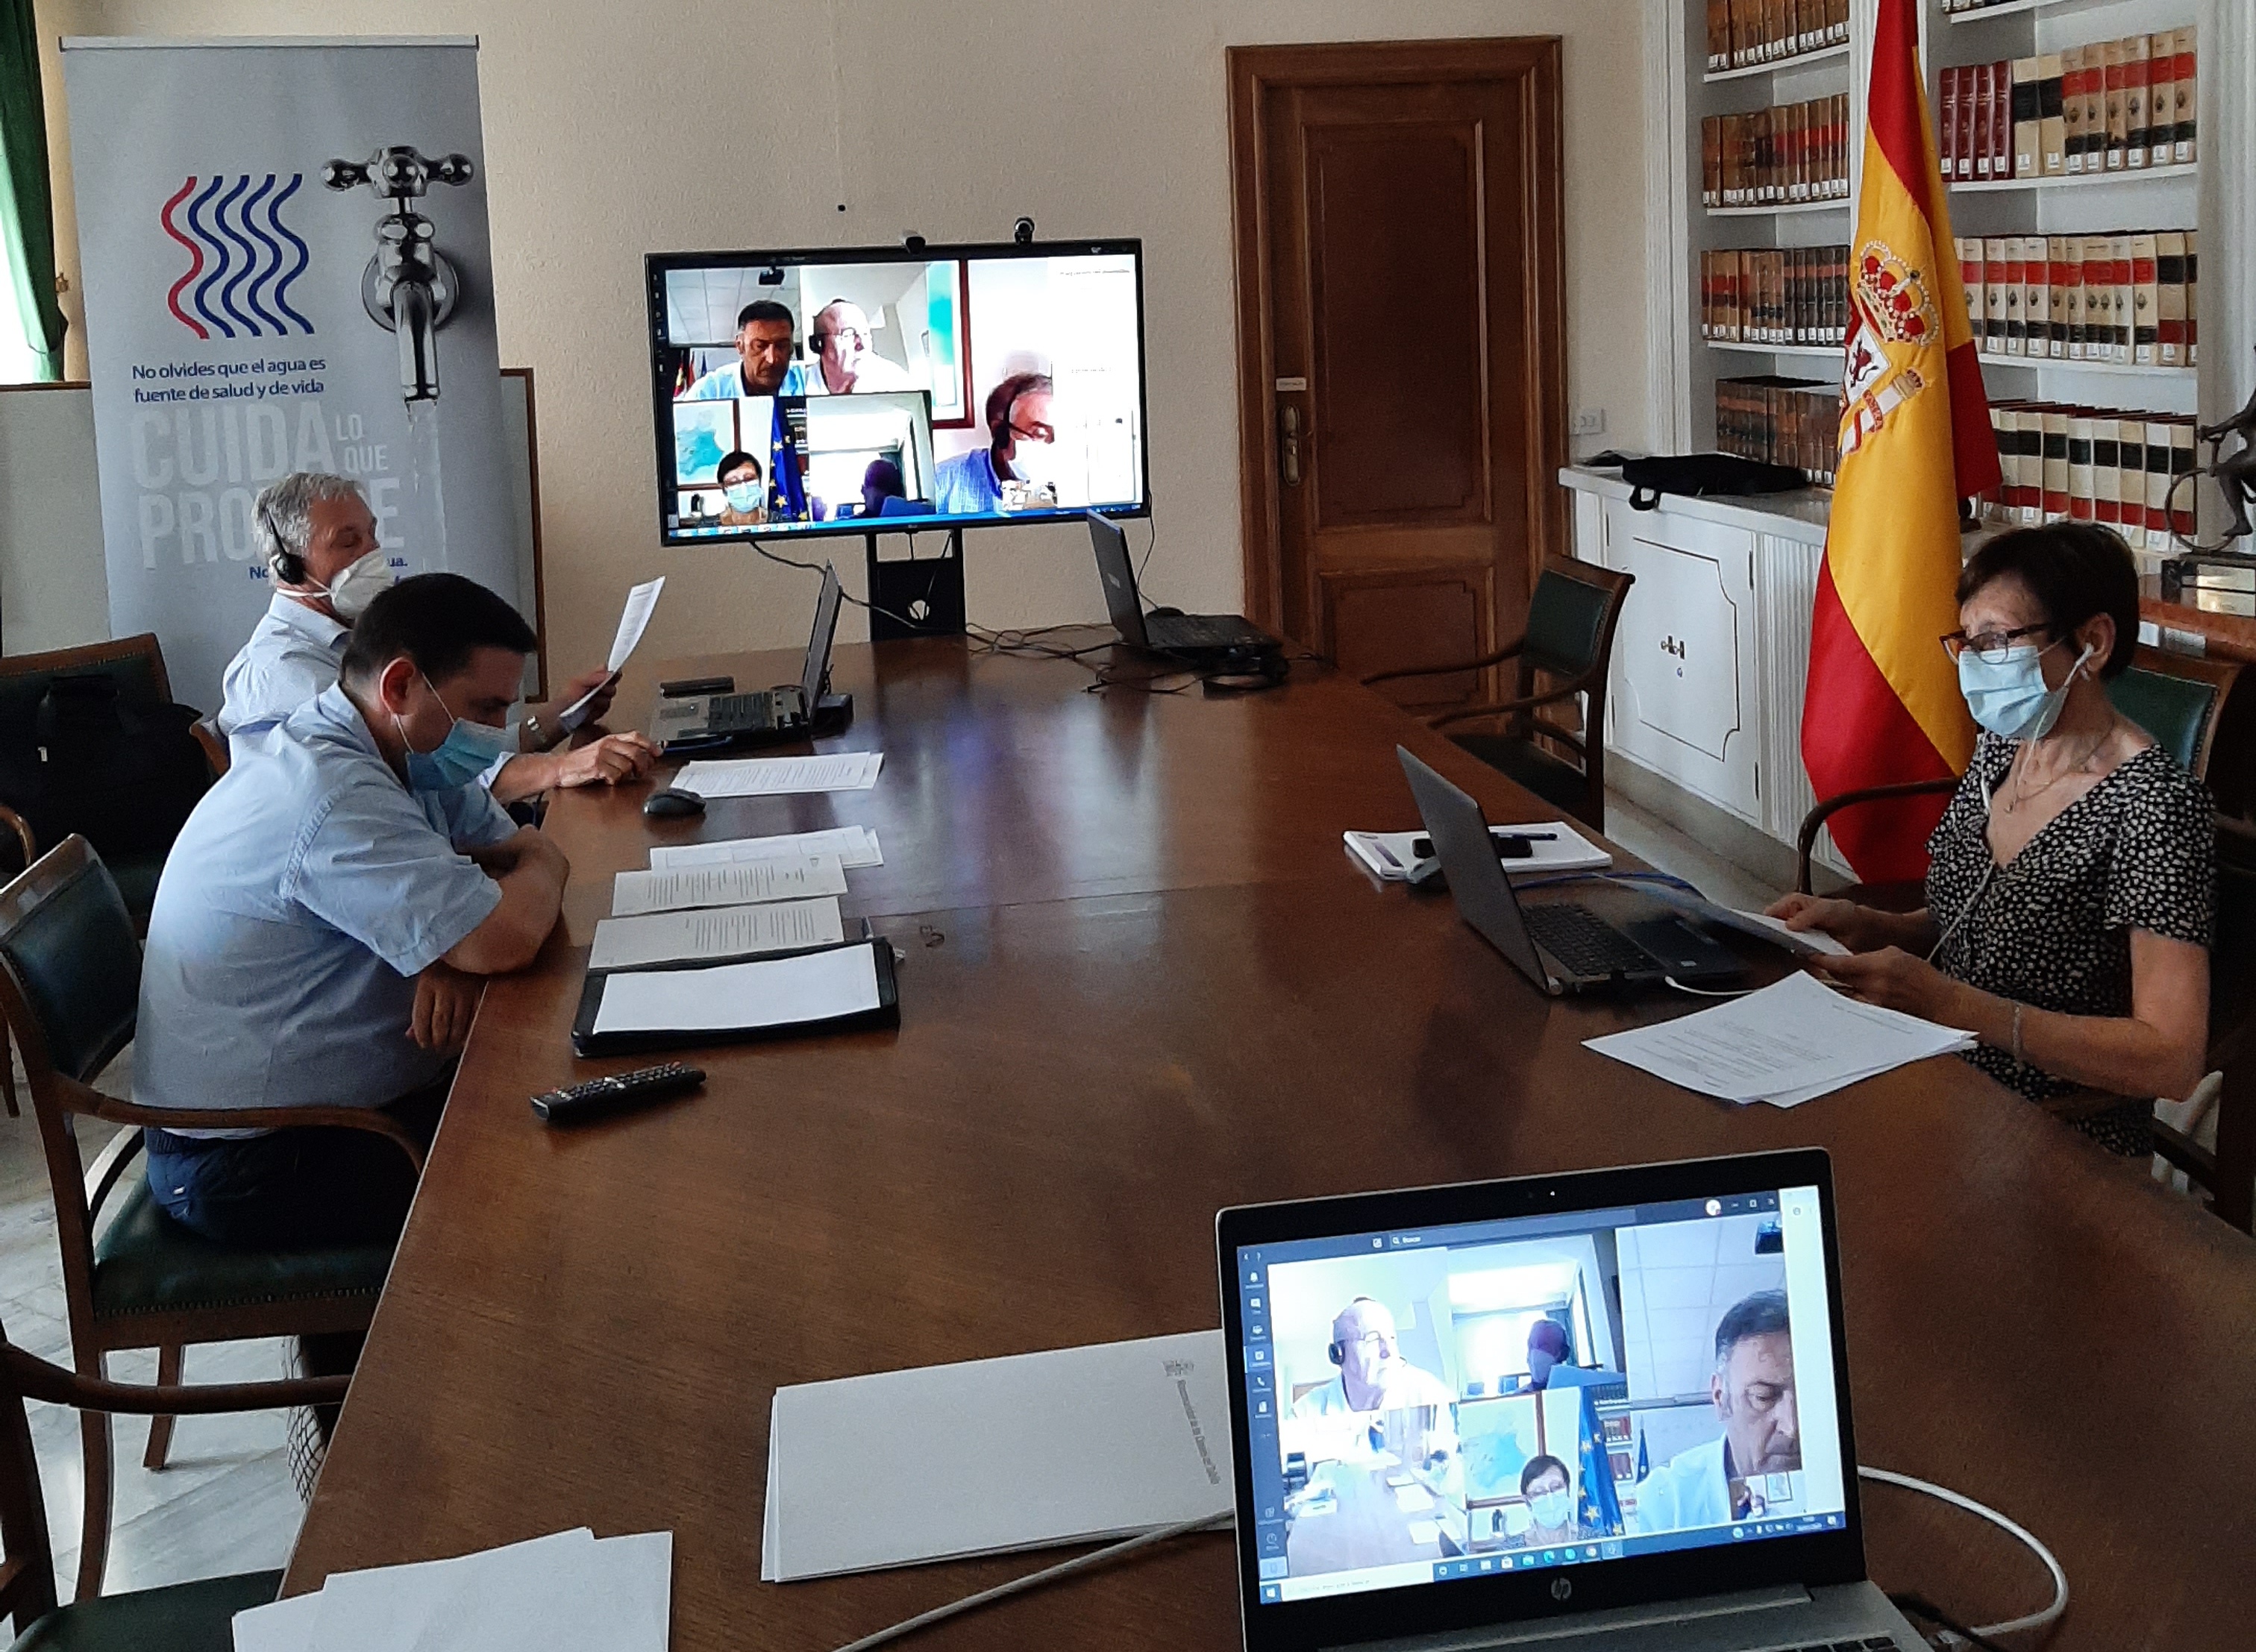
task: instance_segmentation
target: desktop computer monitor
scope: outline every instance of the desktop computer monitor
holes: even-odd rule
[[[646,260],[659,524],[666,544],[966,526],[1082,516],[1132,517],[1148,511],[1139,242],[1131,241],[652,255]]]

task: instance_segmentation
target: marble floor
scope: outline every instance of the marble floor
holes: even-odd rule
[[[105,1592],[116,1592],[207,1576],[279,1567],[286,1563],[304,1513],[288,1470],[282,1412],[182,1419],[176,1424],[168,1467],[153,1473],[140,1466],[148,1424],[135,1417],[115,1420],[116,1495]],[[67,1367],[68,1340],[52,1201],[36,1128],[28,1114],[18,1120],[0,1115],[0,1324],[17,1345]],[[1710,897],[1738,907],[1761,907],[1778,891],[1618,795],[1609,804],[1608,833],[1631,854],[1694,883]],[[62,1409],[34,1403],[29,1407],[64,1599],[73,1588],[83,1494],[76,1417]],[[185,1359],[189,1381],[255,1381],[283,1375],[286,1345],[276,1339],[191,1347]],[[153,1381],[154,1353],[113,1355],[109,1374],[121,1381]],[[99,1088],[123,1095],[130,1080],[130,1051],[100,1079]],[[91,1159],[111,1127],[81,1120],[81,1150]]]

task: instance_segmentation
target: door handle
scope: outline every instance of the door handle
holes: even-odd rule
[[[1280,462],[1283,482],[1288,486],[1298,486],[1301,481],[1301,418],[1298,408],[1288,404],[1281,410]]]

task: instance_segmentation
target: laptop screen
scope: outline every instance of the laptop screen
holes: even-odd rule
[[[1598,1209],[1235,1245],[1236,1287],[1259,1601],[1263,1605],[1613,1561],[1839,1531],[1849,1521],[1820,1191],[1812,1185]]]
[[[835,566],[826,563],[810,639],[804,659],[801,685],[804,714],[812,718],[828,671],[842,593]]]

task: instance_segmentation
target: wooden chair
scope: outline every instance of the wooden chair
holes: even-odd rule
[[[387,1115],[356,1108],[149,1109],[98,1093],[89,1084],[135,1035],[141,958],[139,941],[116,884],[87,840],[74,833],[0,890],[0,1012],[21,1049],[53,1188],[74,1366],[85,1378],[101,1379],[106,1353],[125,1348],[157,1348],[160,1384],[178,1383],[187,1344],[365,1330],[391,1261],[390,1244],[285,1251],[237,1250],[201,1239],[166,1215],[131,1161],[143,1144],[139,1127],[120,1131],[88,1165],[82,1161],[74,1114],[128,1126],[180,1128],[335,1127],[368,1130],[391,1137],[420,1171],[422,1154],[411,1135]],[[98,1594],[106,1557],[112,1494],[111,1438],[106,1415],[82,1417],[86,1494],[79,1595]],[[152,1424],[145,1466],[163,1466],[172,1419],[160,1414]]]
[[[278,1571],[240,1574],[104,1598],[83,1593],[67,1606],[57,1606],[54,1562],[35,1452],[23,1402],[27,1397],[95,1414],[204,1414],[335,1402],[343,1398],[349,1378],[302,1378],[251,1384],[181,1387],[126,1385],[64,1371],[9,1343],[0,1329],[0,1613],[11,1617],[16,1634],[9,1652],[231,1652],[233,1614],[274,1600],[282,1578]]]
[[[2244,1233],[2256,1232],[2256,828],[2221,816],[2217,822],[2217,896],[2216,940],[2211,959],[2210,1070],[2222,1074],[2223,1086],[2216,1103],[2216,1144],[2213,1149],[2199,1144],[2189,1133],[2157,1120],[2154,1126],[2156,1154],[2209,1192],[2215,1213]]]
[[[1432,728],[1488,719],[1497,725],[1491,732],[1452,733],[1453,742],[1544,799],[1602,833],[1604,822],[1604,712],[1611,650],[1625,597],[1635,576],[1571,559],[1548,555],[1531,598],[1525,631],[1511,644],[1470,661],[1381,671],[1361,679],[1367,687],[1388,681],[1481,671],[1511,661],[1516,662],[1516,685],[1512,698],[1444,713],[1427,720]],[[1588,695],[1588,710],[1579,734],[1533,716],[1537,709]],[[1546,742],[1566,747],[1579,761],[1570,763],[1547,749]],[[1538,692],[1537,672],[1554,678],[1553,687]]]
[[[2242,667],[2236,662],[2181,655],[2140,644],[2129,669],[2106,686],[2117,710],[2146,730],[2196,777],[2206,779],[2217,729]],[[1959,780],[1937,779],[1851,791],[1820,801],[1801,821],[1797,841],[1797,891],[1813,893],[1813,855],[1818,833],[1830,817],[1846,808],[1887,799],[1954,792]],[[1854,885],[1843,896],[1889,910],[1914,910],[1925,899],[1921,884]]]

